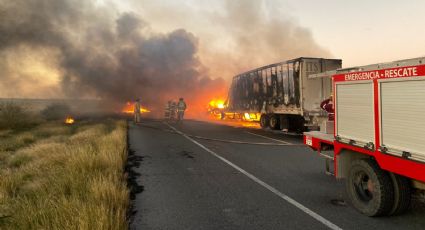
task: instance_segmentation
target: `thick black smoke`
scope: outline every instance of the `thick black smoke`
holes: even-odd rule
[[[196,37],[183,29],[179,29],[167,34],[154,34],[150,29],[148,24],[139,16],[133,13],[120,13],[112,11],[113,7],[100,7],[91,1],[81,0],[0,0],[0,54],[5,55],[20,47],[26,47],[30,50],[46,50],[46,53],[56,53],[52,58],[59,64],[55,67],[60,74],[60,84],[65,95],[71,97],[99,97],[120,103],[140,97],[145,105],[162,107],[165,100],[182,96],[190,100],[199,95],[224,87],[224,81],[220,79],[211,80],[197,57],[198,41]],[[6,82],[14,85],[6,86],[19,88],[19,84],[24,84],[25,78],[10,77],[7,68],[2,68],[0,72],[0,85]]]

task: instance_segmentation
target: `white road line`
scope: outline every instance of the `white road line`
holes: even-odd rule
[[[252,135],[261,137],[267,139],[282,143],[290,145],[293,144],[282,140],[276,139],[261,135],[257,134],[247,131],[244,131],[247,133]]]
[[[273,193],[304,212],[331,229],[334,230],[343,230],[339,227],[323,217],[311,210],[295,200],[279,191],[248,172],[233,163],[196,141],[167,123],[164,124],[168,125],[172,129],[184,137],[200,147],[206,151],[224,162],[240,172],[246,176],[267,189]]]

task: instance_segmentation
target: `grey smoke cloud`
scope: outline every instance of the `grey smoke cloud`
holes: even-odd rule
[[[294,16],[298,13],[289,5],[294,1],[270,0],[220,0],[210,1],[188,0],[181,1],[169,0],[154,1],[150,0],[128,0],[134,8],[143,13],[150,21],[155,28],[165,31],[182,26],[195,33],[200,40],[199,57],[203,64],[208,67],[211,76],[220,76],[228,80],[237,73],[265,65],[302,56],[333,57],[329,51],[316,42],[310,29],[300,24]],[[309,8],[308,3],[296,3]]]
[[[237,73],[266,64],[300,56],[312,56],[331,57],[330,53],[315,42],[310,30],[300,26],[285,14],[284,10],[276,11],[270,10],[270,5],[277,5],[278,1],[245,0],[241,1],[227,0],[219,1],[219,12],[202,11],[207,6],[206,2],[201,2],[200,8],[185,8],[189,4],[178,4],[173,1],[158,1],[128,0],[140,14],[132,12],[120,12],[109,2],[104,5],[97,5],[95,1],[83,0],[0,0],[0,92],[11,92],[16,96],[37,95],[37,97],[98,97],[116,102],[119,106],[125,101],[140,97],[147,106],[162,109],[163,103],[170,98],[185,97],[191,103],[202,107],[206,101],[198,101],[201,94],[203,99],[226,94],[226,82],[220,77],[224,77],[228,80]],[[55,86],[42,84],[45,80],[41,73],[34,75],[32,71],[19,71],[25,65],[30,65],[36,59],[58,75],[59,83]],[[154,24],[158,21],[174,26],[165,33],[155,33],[150,23]],[[185,24],[189,18],[188,14],[206,18],[209,25],[202,24],[190,27],[193,23]],[[217,45],[223,40],[230,41],[231,46],[222,48]],[[187,30],[196,32],[197,36]]]
[[[216,52],[207,48],[207,52],[211,52],[216,55],[205,55],[205,63],[214,66],[225,66],[228,73],[236,73],[246,71],[260,66],[304,56],[305,57],[332,57],[331,53],[316,42],[310,30],[298,24],[296,20],[291,15],[291,10],[279,0],[243,0],[239,1],[229,0],[223,0],[223,12],[210,16],[210,20],[215,23],[222,25],[226,35],[231,38],[232,43],[231,48],[231,52]]]
[[[150,31],[148,23],[135,13],[118,13],[96,6],[93,2],[82,0],[18,0],[14,1],[0,0],[1,17],[0,24],[0,52],[4,53],[22,46],[38,49],[56,50],[58,55],[52,58],[59,60],[56,67],[60,72],[60,85],[65,95],[73,97],[96,96],[120,103],[140,97],[147,106],[163,106],[163,102],[171,98],[182,97],[193,98],[198,94],[209,92],[215,88],[224,86],[224,79],[212,79],[208,76],[197,55],[198,49],[198,39],[191,33],[183,29],[179,29],[163,34],[156,34]],[[6,82],[18,85],[23,84],[27,80],[24,76],[11,78],[8,70],[0,70],[0,84]],[[36,84],[33,90],[37,90]]]

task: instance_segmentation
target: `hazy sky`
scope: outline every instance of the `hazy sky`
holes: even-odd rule
[[[354,1],[334,0],[311,1],[305,0],[299,0],[297,1],[287,1],[289,6],[293,7],[292,15],[297,18],[300,24],[310,29],[314,37],[319,44],[330,50],[332,54],[336,57],[342,58],[345,66],[361,65],[407,58],[411,58],[425,55],[425,46],[423,45],[425,37],[425,30],[423,26],[425,19],[424,8],[425,10],[425,1],[421,0],[409,0],[405,1],[393,0],[358,0]]]
[[[311,31],[312,36],[319,45],[330,52],[333,57],[341,58],[345,67],[357,65],[363,65],[400,59],[416,57],[425,55],[425,30],[423,26],[425,19],[425,0],[410,0],[406,1],[394,0],[358,0],[354,1],[342,0],[265,0],[265,8],[259,10],[270,18],[274,17],[291,20],[296,24]],[[214,20],[222,16],[224,1],[217,0],[213,1],[197,0],[176,1],[172,0],[149,1],[129,0],[129,2],[122,4],[146,17],[153,28],[157,30],[164,31],[182,27],[192,32],[200,38],[201,46],[210,50],[229,50],[232,42],[231,35],[226,34],[223,28],[231,25],[224,25]]]

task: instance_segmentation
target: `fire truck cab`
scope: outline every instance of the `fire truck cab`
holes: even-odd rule
[[[314,78],[327,77],[332,77],[335,118],[334,122],[328,122],[327,130],[304,132],[304,143],[333,162],[334,169],[332,174],[338,179],[344,178],[346,182],[346,189],[347,195],[353,206],[362,213],[368,216],[394,215],[404,213],[409,207],[412,193],[416,189],[425,190],[425,142],[422,137],[425,129],[425,57],[412,59],[345,69],[340,69],[310,76]]]

